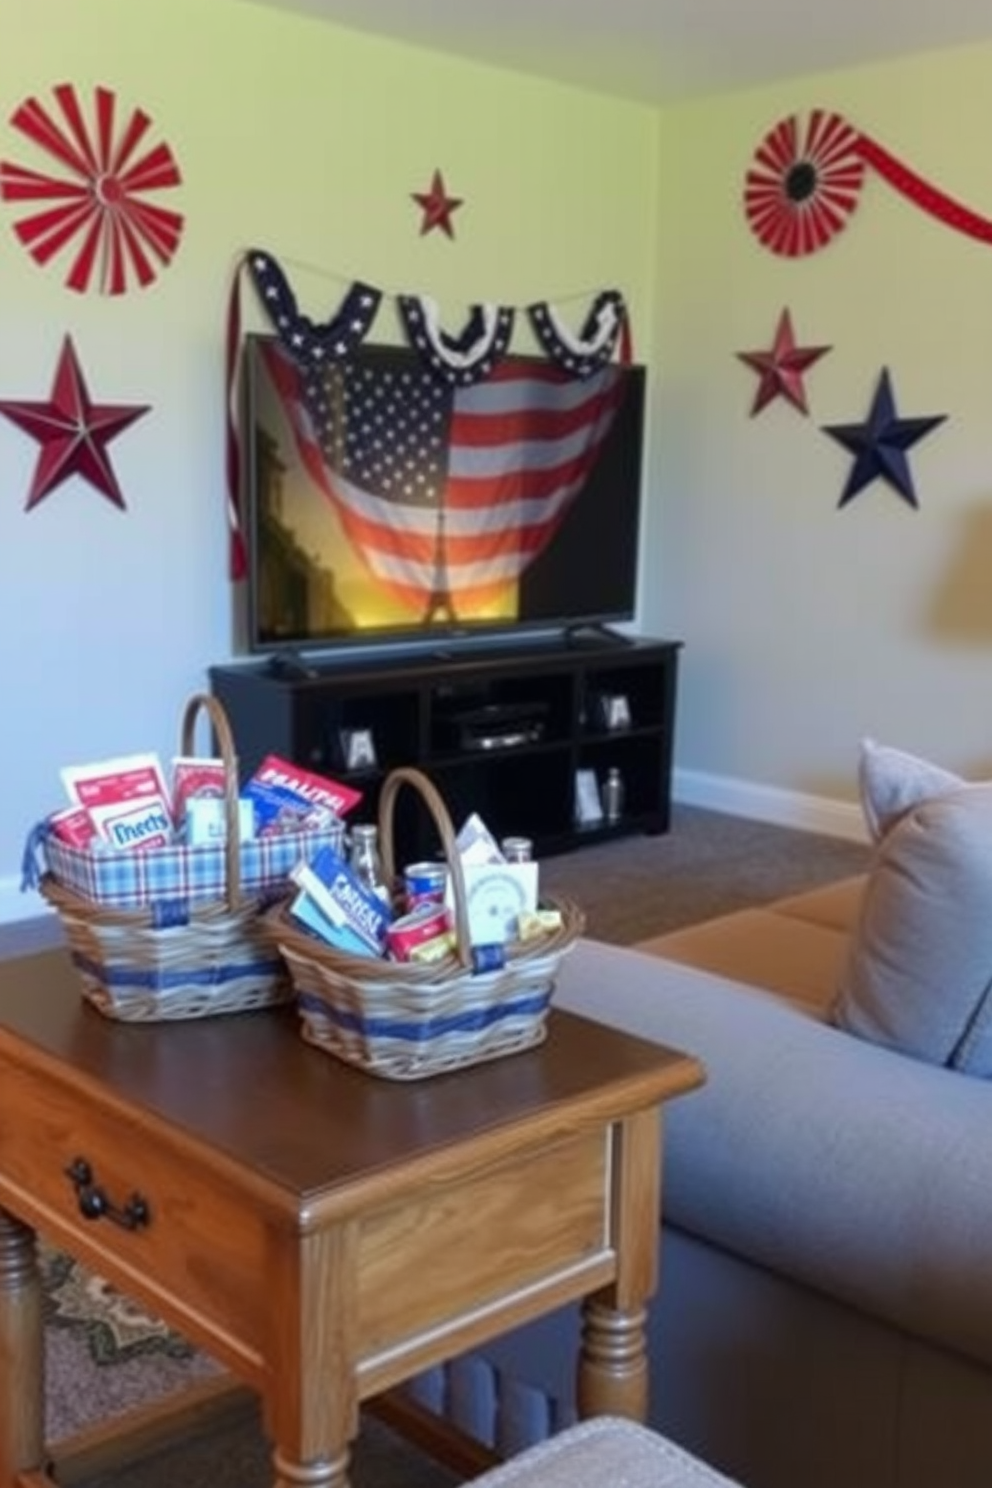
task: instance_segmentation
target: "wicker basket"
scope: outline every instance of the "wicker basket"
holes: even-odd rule
[[[403,767],[389,773],[380,795],[379,834],[386,883],[396,883],[392,819],[397,791],[405,784],[417,790],[432,815],[442,842],[453,887],[457,950],[438,963],[420,964],[350,955],[316,939],[294,923],[285,903],[274,907],[264,917],[291,972],[304,1039],[350,1064],[391,1080],[414,1080],[524,1050],[543,1041],[550,1002],[560,961],[584,930],[584,915],[571,900],[546,898],[545,904],[561,911],[561,925],[537,940],[507,945],[505,965],[498,970],[472,973],[464,877],[450,817],[436,788],[421,771]]]
[[[127,909],[86,898],[61,883],[50,870],[39,879],[38,890],[60,915],[72,957],[81,976],[84,996],[106,1016],[122,1021],[167,1021],[256,1009],[292,999],[292,987],[283,964],[261,922],[261,912],[286,890],[287,877],[283,874],[266,895],[244,895],[238,827],[238,772],[231,730],[222,706],[212,696],[195,694],[187,703],[181,726],[181,754],[192,755],[197,716],[202,709],[209,715],[225,767],[226,840],[222,849],[224,897],[201,902],[170,898]],[[162,849],[182,859],[211,849]],[[305,841],[326,840],[309,833]]]

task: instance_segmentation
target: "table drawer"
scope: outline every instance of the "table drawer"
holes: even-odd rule
[[[610,1244],[609,1146],[607,1132],[601,1129],[545,1150],[518,1153],[513,1159],[454,1184],[438,1186],[362,1222],[357,1269],[359,1337],[366,1356],[492,1302],[513,1298],[513,1294],[606,1251]]]
[[[162,1317],[197,1341],[216,1345],[220,1356],[252,1367],[265,1348],[264,1314],[265,1296],[258,1279],[266,1274],[267,1234],[261,1218],[210,1170],[199,1167],[189,1143],[124,1123],[113,1109],[42,1074],[0,1062],[0,1202],[8,1202],[56,1244],[69,1242],[89,1266],[152,1309],[162,1304]],[[85,1218],[68,1167],[83,1159],[109,1202],[122,1211],[135,1194],[147,1204],[148,1222],[130,1230],[108,1216]]]

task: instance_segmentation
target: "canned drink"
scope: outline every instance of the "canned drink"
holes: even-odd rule
[[[533,860],[533,844],[531,839],[523,836],[508,836],[502,840],[500,846],[504,859],[508,862],[528,862]]]
[[[443,903],[445,898],[447,871],[444,864],[428,861],[411,864],[405,867],[403,875],[406,907],[411,910],[421,903]]]
[[[410,912],[393,921],[386,929],[386,942],[389,953],[396,961],[408,961],[414,949],[447,933],[449,926],[447,911],[442,904],[423,902]]]
[[[493,943],[472,946],[472,969],[475,974],[501,969],[505,966],[505,949],[503,943]]]

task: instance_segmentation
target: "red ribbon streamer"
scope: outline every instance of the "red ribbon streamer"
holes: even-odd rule
[[[247,571],[247,552],[240,512],[241,496],[241,466],[235,406],[238,359],[241,335],[240,286],[241,272],[245,259],[243,254],[236,264],[229,296],[226,332],[225,361],[226,373],[226,458],[227,505],[230,535],[229,572],[232,581],[237,582],[245,578]]]
[[[878,171],[894,189],[932,216],[955,230],[984,242],[992,242],[992,220],[981,216],[942,192],[904,165],[875,141],[862,134],[858,140],[858,153],[864,161]]]
[[[851,126],[841,116],[815,108],[804,127],[796,115],[780,120],[761,141],[745,179],[744,210],[753,232],[770,251],[785,256],[802,256],[820,249],[845,226],[856,208],[866,166],[873,168],[886,182],[912,203],[954,230],[983,242],[992,243],[992,221],[965,206],[920,177],[876,141]]]

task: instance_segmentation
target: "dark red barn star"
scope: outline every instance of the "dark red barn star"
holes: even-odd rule
[[[419,204],[423,212],[420,233],[424,235],[436,228],[443,230],[450,238],[454,238],[454,231],[451,219],[452,215],[463,203],[464,199],[452,197],[447,195],[441,170],[435,169],[429,192],[412,193],[412,199]]]
[[[149,410],[149,405],[93,404],[70,336],[65,336],[48,402],[0,400],[0,412],[38,442],[40,449],[25,510],[30,510],[72,475],[77,473],[122,510],[126,505],[106,448],[112,439]]]
[[[772,346],[768,351],[737,352],[737,357],[759,374],[759,381],[751,411],[752,418],[778,396],[782,396],[804,414],[808,413],[803,376],[810,367],[832,348],[828,346],[796,347],[790,312],[786,307],[781,313]]]

